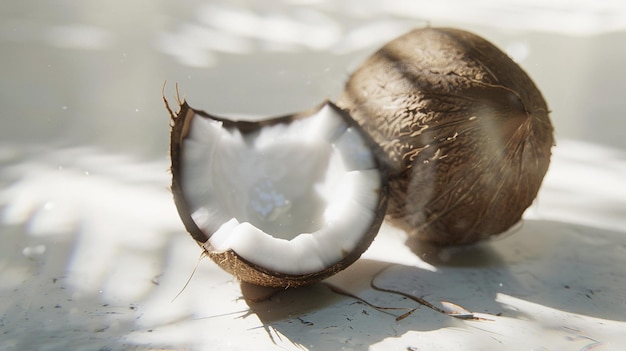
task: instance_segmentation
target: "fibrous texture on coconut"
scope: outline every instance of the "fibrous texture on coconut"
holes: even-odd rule
[[[549,164],[553,139],[553,129],[548,116],[548,108],[540,92],[526,73],[502,51],[479,36],[460,30],[445,28],[426,28],[415,30],[388,43],[364,62],[349,79],[338,105],[346,109],[381,147],[385,151],[390,184],[390,200],[388,212],[390,220],[418,239],[441,245],[451,245],[472,243],[505,231],[518,221],[536,196]]]
[[[188,231],[216,263],[243,281],[263,286],[292,287],[315,282],[339,271],[351,264],[367,249],[377,232],[384,217],[387,195],[386,180],[374,155],[377,146],[348,115],[331,103],[326,103],[311,111],[257,122],[239,121],[213,116],[182,103],[177,114],[170,112],[174,123],[171,136],[172,188],[179,213]]]

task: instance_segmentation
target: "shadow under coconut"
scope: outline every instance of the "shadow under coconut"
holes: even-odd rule
[[[405,245],[417,256],[424,261],[436,267],[442,266],[447,267],[470,268],[501,266],[506,261],[496,253],[491,245],[487,242],[481,242],[476,244],[465,246],[457,246],[447,247],[434,245],[410,238],[405,241]]]
[[[519,284],[519,290],[510,294],[529,301],[563,311],[593,317],[618,321],[626,321],[626,269],[626,232],[563,222],[539,220],[531,220],[525,222],[519,233],[493,242],[493,247],[497,254],[505,259],[504,263],[508,266],[512,276],[516,278]]]
[[[318,349],[337,350],[348,347],[358,349],[366,348],[389,337],[397,337],[411,330],[419,330],[426,331],[452,325],[454,319],[422,307],[412,314],[421,317],[396,321],[396,318],[419,306],[414,302],[402,296],[376,291],[370,287],[371,278],[391,265],[387,262],[361,259],[344,271],[320,283],[295,289],[282,290],[278,291],[266,300],[256,302],[248,301],[250,312],[258,316],[269,336],[276,343],[287,338],[292,344],[309,349]],[[257,292],[250,292],[250,287],[241,287],[245,298],[259,298]]]
[[[407,244],[413,252],[427,262],[437,267],[437,271],[426,274],[411,267],[396,266],[379,278],[380,283],[390,285],[396,290],[435,295],[437,299],[447,300],[461,305],[475,312],[484,312],[511,316],[514,311],[496,302],[500,294],[508,295],[565,312],[618,321],[626,321],[626,271],[620,268],[626,266],[626,233],[569,223],[541,220],[525,220],[519,227],[490,241],[466,247],[440,248],[408,240]]]
[[[499,323],[497,316],[519,320],[536,320],[535,316],[500,301],[502,296],[509,296],[549,308],[572,314],[626,322],[626,307],[623,303],[626,293],[626,271],[615,269],[626,265],[626,233],[559,222],[526,220],[517,232],[482,244],[461,248],[437,249],[418,245],[413,247],[415,252],[437,267],[435,272],[417,267],[362,258],[346,270],[318,284],[298,289],[282,290],[259,302],[248,302],[252,313],[257,315],[271,338],[275,341],[287,339],[293,344],[312,349],[339,349],[343,347],[365,348],[390,337],[398,337],[410,331],[430,331],[454,326],[456,331],[480,328],[479,323]],[[440,301],[447,301],[485,317],[493,316],[493,321],[488,322],[457,319],[432,310],[402,295],[377,290],[372,284],[376,287],[423,298],[434,305],[441,306]],[[535,323],[548,326],[553,322],[567,324],[567,321],[538,319]],[[245,287],[242,291],[245,298],[258,297]],[[396,319],[415,307],[420,307],[409,315]],[[368,304],[394,309],[377,309]]]

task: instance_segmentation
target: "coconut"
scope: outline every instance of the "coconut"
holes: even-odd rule
[[[537,194],[549,164],[554,138],[546,102],[529,76],[501,50],[481,37],[465,31],[447,28],[424,28],[411,31],[388,43],[370,57],[351,75],[337,104],[346,110],[385,151],[390,190],[388,214],[389,221],[407,231],[412,237],[438,245],[470,244],[505,231],[518,222]]]
[[[171,157],[172,191],[179,214],[188,232],[215,263],[244,282],[269,287],[294,287],[319,281],[349,266],[366,250],[376,235],[383,220],[387,201],[387,181],[374,154],[379,148],[346,113],[328,101],[309,111],[257,121],[219,117],[192,108],[183,101],[177,114],[170,111],[173,122],[171,134]]]

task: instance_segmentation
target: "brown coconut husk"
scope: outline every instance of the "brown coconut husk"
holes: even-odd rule
[[[390,197],[387,215],[391,222],[407,231],[412,237],[438,245],[470,244],[505,231],[518,221],[536,196],[549,164],[554,138],[547,105],[539,90],[525,72],[501,50],[481,37],[465,31],[447,28],[424,28],[412,31],[390,42],[370,57],[352,74],[338,102],[372,137],[383,148],[390,182]]]

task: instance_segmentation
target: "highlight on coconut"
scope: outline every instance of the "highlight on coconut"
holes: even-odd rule
[[[170,151],[173,195],[178,212],[188,232],[214,262],[243,282],[272,287],[295,287],[316,282],[345,269],[365,252],[375,237],[384,219],[403,229],[414,239],[440,245],[461,245],[475,243],[505,231],[518,222],[536,196],[549,164],[554,139],[547,106],[540,92],[525,72],[503,52],[486,40],[468,32],[447,28],[425,28],[412,31],[388,43],[366,60],[350,77],[337,103],[326,101],[308,111],[256,121],[215,116],[180,101],[176,113],[165,103],[172,120]]]

